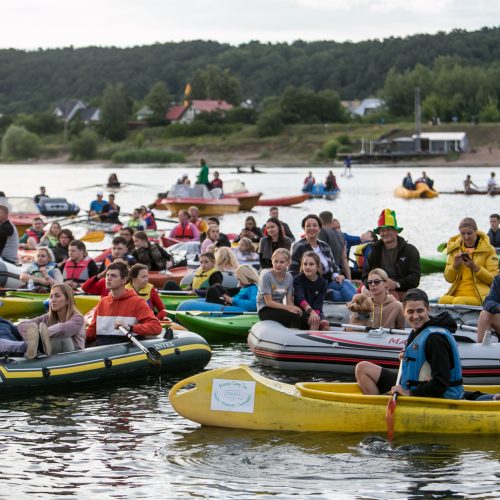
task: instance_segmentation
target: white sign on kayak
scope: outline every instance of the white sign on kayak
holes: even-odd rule
[[[255,390],[256,386],[255,381],[228,380],[226,379],[214,379],[212,386],[211,410],[239,412],[246,413],[254,413]]]

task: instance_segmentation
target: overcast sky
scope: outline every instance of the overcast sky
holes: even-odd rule
[[[122,47],[176,41],[199,39],[226,42],[236,45],[253,40],[265,42],[290,42],[300,39],[309,41],[314,40],[358,41],[362,40],[461,29],[472,30],[500,24],[500,0],[184,0],[0,0],[0,48],[17,48],[30,49],[67,46],[112,45]]]

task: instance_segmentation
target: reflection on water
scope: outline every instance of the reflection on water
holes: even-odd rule
[[[28,396],[20,399],[3,400],[0,406],[0,451],[2,455],[2,495],[29,495],[172,498],[248,498],[252,496],[285,498],[311,496],[315,498],[500,498],[499,442],[492,436],[443,436],[397,435],[391,444],[382,435],[254,432],[229,429],[203,428],[178,416],[168,402],[167,390],[176,380],[153,380],[82,389],[75,392]],[[297,235],[300,231],[300,221],[306,213],[330,209],[340,218],[344,230],[356,234],[375,225],[378,213],[385,207],[395,208],[404,235],[425,254],[433,254],[438,243],[455,233],[459,219],[466,215],[474,217],[484,229],[490,213],[498,210],[494,199],[477,196],[470,198],[442,196],[435,200],[404,201],[392,197],[392,191],[408,169],[354,168],[354,177],[350,180],[339,178],[343,194],[335,201],[311,200],[297,208],[282,208],[281,213]],[[73,168],[54,166],[4,166],[2,170],[2,189],[10,195],[33,195],[43,183],[51,196],[64,196],[84,207],[94,198],[96,188],[78,188],[105,181],[111,169],[99,167]],[[134,167],[117,171],[121,181],[151,185],[124,189],[117,194],[117,202],[128,212],[138,204],[150,202],[184,171],[186,167],[151,169]],[[307,169],[274,169],[262,175],[220,173],[224,179],[240,177],[251,190],[262,190],[267,197],[296,193]],[[306,373],[283,373],[258,365],[244,343],[214,345],[210,368],[246,363],[263,375],[283,381],[320,380],[317,375]],[[459,187],[468,170],[452,168],[427,169],[438,189],[451,190]],[[447,287],[439,274],[422,278],[422,285],[435,297]],[[222,229],[230,233],[242,226],[245,213],[223,217]],[[489,168],[471,170],[474,181],[480,184],[488,177]],[[267,218],[267,207],[257,207],[254,215],[260,224]],[[323,179],[328,169],[312,169],[318,179]],[[19,182],[20,175],[30,183]],[[189,169],[192,178],[196,169]]]

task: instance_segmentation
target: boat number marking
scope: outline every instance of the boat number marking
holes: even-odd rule
[[[159,344],[155,344],[154,347],[155,348],[158,350],[175,347],[175,345],[171,342],[163,342]]]
[[[388,343],[391,344],[401,345],[406,343],[407,338],[397,337],[391,337],[388,339]]]
[[[214,379],[212,386],[211,410],[227,411],[247,413],[254,413],[254,409],[256,382],[254,381],[228,380],[224,379]]]

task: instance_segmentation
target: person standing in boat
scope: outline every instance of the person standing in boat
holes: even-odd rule
[[[17,228],[9,219],[9,207],[0,204],[0,257],[7,262],[14,264],[17,262],[17,256],[19,244],[19,238]]]
[[[407,291],[403,304],[404,315],[412,330],[408,338],[401,361],[402,365],[402,375],[400,384],[396,385],[397,376],[395,372],[366,361],[357,364],[355,372],[356,380],[362,392],[369,395],[383,394],[389,392],[409,396],[430,397],[452,399],[461,399],[464,394],[460,358],[456,342],[452,334],[457,330],[457,325],[447,311],[443,312],[437,316],[431,318],[428,295],[422,290],[415,288]]]
[[[491,245],[496,248],[500,248],[500,228],[499,230],[500,215],[497,213],[493,213],[495,214],[490,215],[489,220],[490,224],[490,228],[487,234],[489,238]]]
[[[87,342],[96,341],[96,345],[104,345],[127,342],[127,340],[119,329],[120,325],[125,328],[131,333],[140,336],[155,336],[160,334],[162,330],[160,322],[144,299],[138,296],[135,291],[125,289],[128,279],[128,266],[120,262],[114,262],[108,268],[106,274],[106,287],[109,291],[108,295],[101,298],[97,306],[91,323],[86,331]]]
[[[344,171],[342,175],[342,177],[352,177],[351,167],[352,159],[351,155],[347,155],[344,160]]]
[[[210,185],[209,176],[209,168],[205,160],[204,158],[200,159],[200,171],[199,171],[197,179],[196,184],[199,184],[206,185],[208,189]]]

